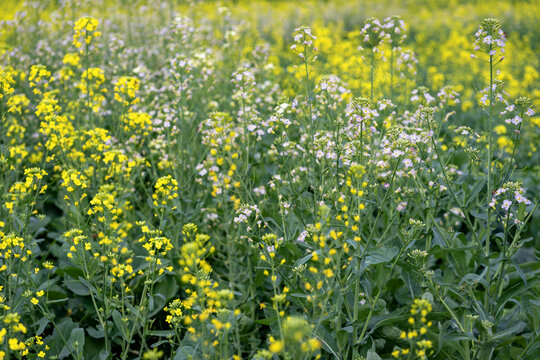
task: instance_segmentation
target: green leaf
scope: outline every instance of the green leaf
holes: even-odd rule
[[[142,320],[142,316],[138,310],[132,305],[128,302],[125,302],[124,304],[128,310],[129,310],[130,314],[134,315],[138,320]]]
[[[395,246],[391,247],[383,247],[367,252],[368,254],[365,261],[365,268],[371,265],[383,263],[387,263],[391,262],[394,257],[399,253],[399,248]]]
[[[51,300],[47,300],[47,304],[53,304],[58,303],[65,302],[69,300],[69,298],[63,298],[61,299]]]
[[[176,354],[173,360],[189,360],[193,358],[194,358],[195,353],[195,349],[191,346],[185,345],[187,346],[182,346],[177,347]]]
[[[175,334],[176,333],[172,330],[155,330],[153,331],[149,331],[148,334],[154,336],[163,337],[174,336]]]
[[[71,351],[65,345],[58,357],[61,359],[71,355],[72,352],[77,355],[80,360],[84,358],[83,354],[83,350],[85,341],[85,334],[84,329],[80,328],[74,328],[71,332],[70,336],[67,342],[71,349]]]
[[[481,219],[479,220],[487,221],[487,213],[480,213],[476,211],[472,210],[471,212],[470,210],[470,214],[476,218]]]
[[[93,327],[87,327],[86,330],[90,336],[96,339],[99,339],[104,338],[104,332]]]
[[[525,329],[527,325],[523,321],[519,321],[509,328],[497,333],[490,338],[488,342],[495,342],[505,338],[506,337],[510,335],[515,335],[519,333],[524,329]]]
[[[36,330],[36,335],[38,335],[38,336],[42,334],[46,327],[49,322],[47,318],[44,317],[37,321],[35,325],[38,325],[39,323],[39,327],[37,331]]]
[[[63,276],[68,275],[68,276],[76,279],[77,278],[84,275],[84,273],[80,268],[76,267],[61,267],[56,270],[56,274]]]
[[[304,264],[308,261],[313,257],[313,253],[311,253],[301,258],[296,261],[293,267],[296,267]]]
[[[521,268],[514,257],[513,259],[512,257],[511,261],[516,271],[524,283],[526,286],[527,284],[527,280],[526,276]]]
[[[351,326],[348,326],[341,328],[340,332],[341,331],[345,331],[350,334],[353,332],[353,327]]]
[[[47,339],[46,343],[50,348],[50,354],[58,354],[62,351],[65,346],[64,342],[62,341],[62,337],[63,336],[66,340],[70,335],[73,329],[78,327],[78,323],[73,322],[72,318],[65,318],[57,323],[53,332]],[[62,336],[61,336],[59,332],[63,335]]]
[[[268,318],[257,320],[256,319],[255,323],[263,325],[269,325],[277,321],[277,317],[270,317],[272,318]]]
[[[499,312],[503,310],[505,305],[508,301],[510,299],[513,297],[518,296],[527,290],[524,283],[520,282],[516,284],[507,289],[502,293],[497,302],[497,304],[495,308],[496,310],[495,316],[498,316]]]
[[[342,358],[338,355],[340,353],[339,352],[337,348],[337,344],[333,335],[332,335],[327,331],[325,327],[319,327],[319,328],[316,334],[314,334],[321,342],[324,349],[334,355],[334,356],[338,360]]]
[[[483,285],[486,289],[489,285],[485,278],[484,277],[487,271],[487,269],[486,269],[479,275],[474,273],[470,273],[463,276],[461,281],[460,282],[460,287],[465,281],[469,284],[479,283]]]
[[[90,291],[89,291],[88,287],[87,287],[77,280],[65,280],[64,283],[65,287],[75,294],[79,296],[86,296],[90,295]]]
[[[485,181],[479,181],[474,187],[470,194],[469,193],[465,200],[464,207],[467,208],[471,202],[475,201],[476,198],[478,194],[482,189],[484,187]]]
[[[116,327],[120,332],[120,333],[125,341],[128,341],[128,337],[126,333],[126,327],[127,323],[122,320],[122,316],[118,310],[113,310],[112,315],[113,321]]]
[[[373,349],[369,349],[367,353],[367,360],[382,360],[382,359]]]
[[[100,296],[100,295],[97,289],[87,280],[81,276],[79,276],[78,279],[81,283],[89,289],[89,291],[92,291],[95,295]]]

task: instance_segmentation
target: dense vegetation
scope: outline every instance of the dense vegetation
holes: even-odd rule
[[[540,176],[540,118],[534,113],[540,104],[540,30],[536,20],[540,4],[533,1],[408,1],[406,6],[390,1],[142,1],[3,1],[0,9],[0,359],[381,359],[508,359],[531,360],[540,358],[539,210]]]

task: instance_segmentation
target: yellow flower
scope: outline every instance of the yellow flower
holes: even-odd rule
[[[97,19],[89,17],[82,17],[76,21],[74,27],[75,33],[73,37],[73,44],[76,48],[83,48],[83,43],[90,44],[92,38],[101,36],[100,32],[96,30],[99,23]],[[81,49],[81,53],[83,50]]]
[[[75,66],[79,65],[80,59],[79,55],[76,53],[68,53],[64,56],[63,61],[63,63],[68,65]]]
[[[497,140],[497,144],[499,147],[504,148],[508,147],[512,142],[510,138],[509,137],[502,135],[504,136],[500,136]]]
[[[157,350],[159,349],[155,348],[151,350],[144,353],[143,355],[143,359],[150,360],[155,360],[159,359],[163,356],[164,352],[161,350]]]
[[[494,131],[499,135],[506,134],[507,132],[507,130],[505,126],[503,125],[499,125],[494,127]]]
[[[129,106],[135,104],[139,102],[139,98],[136,98],[136,94],[139,89],[140,82],[137,78],[131,77],[120,77],[116,82],[114,86],[114,97],[116,101],[121,102],[125,106]]]
[[[26,347],[27,346],[23,343],[25,342],[19,342],[18,339],[14,338],[10,338],[8,341],[9,346],[10,350],[16,351],[20,350],[24,350]]]
[[[281,352],[283,350],[284,346],[283,341],[279,340],[276,341],[273,337],[270,337],[270,344],[269,349],[272,353],[276,354]]]

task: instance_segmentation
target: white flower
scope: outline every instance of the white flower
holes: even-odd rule
[[[401,202],[396,208],[396,210],[401,212],[401,211],[405,210],[407,206],[407,202]]]
[[[307,237],[308,233],[305,229],[304,232],[303,230],[297,238],[297,241],[301,242],[305,242],[305,238]]]
[[[407,169],[413,166],[413,164],[411,160],[407,158],[408,159],[405,159],[401,162],[403,163],[405,168]]]
[[[510,124],[518,125],[522,122],[522,118],[520,116],[516,115],[514,118],[506,119],[505,122],[509,124],[512,123]]]
[[[527,205],[531,204],[530,200],[529,200],[522,195],[519,191],[515,191],[515,198],[518,203],[523,203]]]

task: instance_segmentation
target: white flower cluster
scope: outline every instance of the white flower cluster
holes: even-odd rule
[[[400,78],[404,78],[408,75],[416,75],[416,65],[418,64],[418,60],[415,55],[413,51],[409,50],[404,50],[399,52],[399,55],[397,59],[397,65],[400,72]]]
[[[250,100],[254,92],[255,81],[255,77],[252,71],[242,68],[233,73],[231,81],[235,86],[235,91],[233,95],[233,99],[239,101],[241,100],[246,101]]]
[[[405,23],[400,17],[396,16],[385,18],[382,27],[385,29],[389,36],[388,35],[390,45],[394,48],[396,48],[407,38],[406,31],[407,31]]]
[[[379,116],[379,112],[371,102],[364,98],[356,98],[347,106],[346,111],[346,115],[348,122],[349,129],[354,130],[358,132],[365,131],[366,126],[372,125]],[[389,104],[383,104],[383,110],[387,105]]]
[[[506,212],[502,215],[505,217],[507,216],[511,219],[513,219],[514,223],[518,224],[522,222],[524,215],[522,211],[518,211],[518,213],[522,213],[520,218],[516,216],[513,212],[511,212],[512,205],[523,206],[530,205],[532,202],[523,194],[527,191],[517,183],[507,182],[500,188],[493,192],[493,196],[489,206],[494,209],[497,209],[497,204],[500,204],[500,208]]]
[[[308,232],[307,230],[303,230],[299,235],[297,238],[297,241],[300,242],[305,242],[306,237],[308,236]]]
[[[240,69],[238,70],[232,74],[232,78],[231,81],[235,84],[236,88],[240,88],[247,87],[251,85],[255,84],[255,79],[254,74],[250,70],[244,69]]]
[[[248,218],[253,214],[254,214],[259,217],[260,213],[260,212],[259,208],[255,205],[243,205],[237,210],[236,214],[237,216],[232,220],[236,223],[246,223],[248,222]]]
[[[507,104],[507,100],[506,100],[509,96],[507,92],[503,90],[502,82],[496,82],[492,84],[493,102],[496,103],[502,103]],[[489,106],[489,86],[479,92],[480,97],[479,101],[480,105],[485,106]]]
[[[531,106],[531,100],[525,97],[521,97],[516,100],[514,104],[508,105],[500,114],[501,116],[508,115],[509,117],[505,119],[505,123],[514,125],[519,126],[522,122],[524,116],[532,117],[535,113]],[[515,131],[518,132],[518,130]]]
[[[484,19],[479,27],[478,31],[475,34],[474,51],[476,52],[480,51],[488,54],[491,59],[500,56],[499,62],[505,59],[501,55],[505,53],[506,36],[498,20],[494,19]],[[476,54],[471,54],[471,57],[476,58]]]
[[[370,18],[366,20],[365,24],[360,33],[364,46],[371,49],[376,49],[378,45],[382,45],[384,41],[389,35],[379,20],[375,18]]]
[[[327,106],[335,111],[340,104],[346,103],[346,99],[351,96],[351,91],[347,88],[347,84],[342,81],[338,76],[332,75],[322,77],[320,81],[317,84],[315,90],[317,100],[319,104]]]
[[[310,27],[302,26],[295,29],[294,36],[294,44],[290,47],[301,59],[305,59],[309,48],[313,50],[312,51],[316,52],[318,48],[315,48],[313,42],[318,38],[313,35]]]
[[[420,102],[421,103],[425,102],[428,105],[434,103],[436,99],[429,92],[427,88],[422,87],[422,88],[412,90],[411,94],[412,94],[410,101],[414,103]]]

